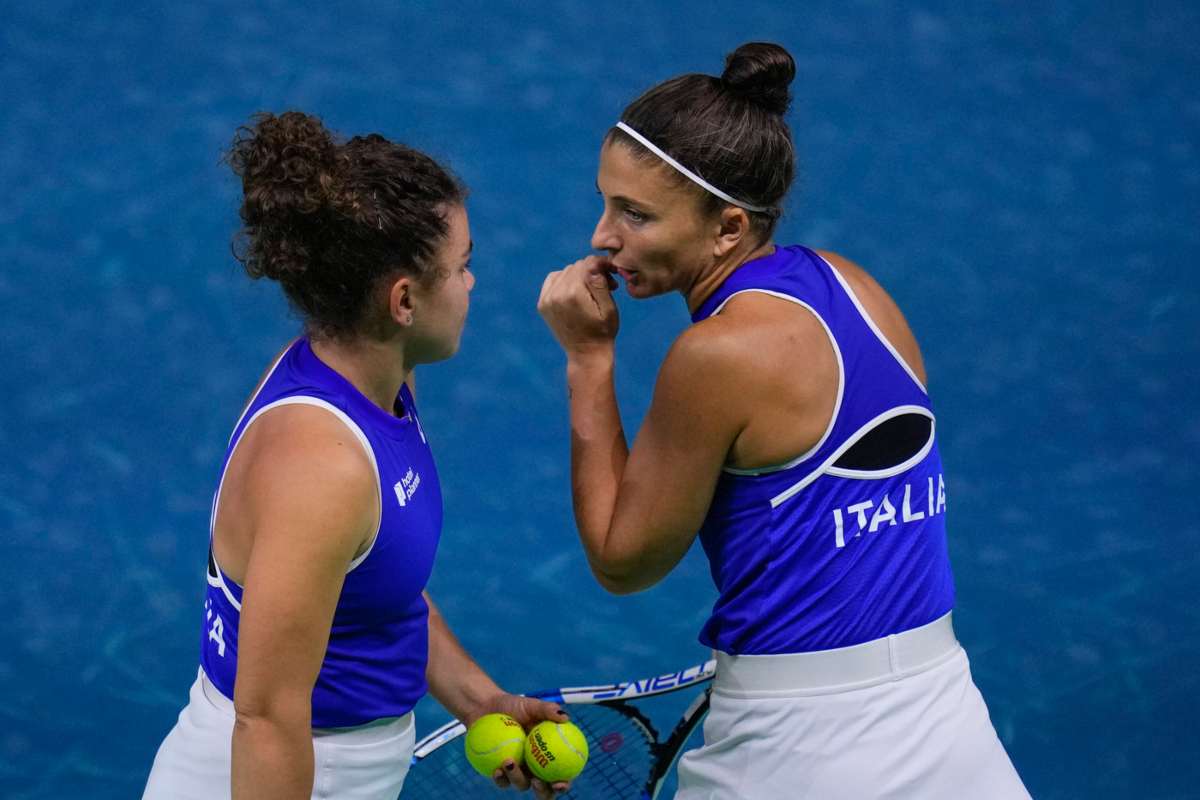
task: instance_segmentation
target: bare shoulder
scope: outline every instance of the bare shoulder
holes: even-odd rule
[[[255,464],[255,472],[261,480],[275,480],[279,477],[285,477],[303,484],[318,482],[327,484],[330,491],[350,491],[361,485],[372,487],[374,480],[374,467],[363,445],[352,430],[337,416],[325,408],[303,403],[292,403],[275,408],[262,416],[247,432],[242,444]]]
[[[666,415],[673,425],[680,425],[690,430],[706,429],[736,431],[743,425],[745,415],[739,411],[736,401],[739,386],[744,388],[745,381],[753,377],[754,367],[745,360],[752,350],[733,325],[715,318],[689,326],[673,342],[659,370],[652,409]]]
[[[926,383],[926,372],[918,343],[899,307],[883,287],[861,266],[839,254],[829,251],[815,251],[835,267],[850,286],[872,320],[922,382]]]
[[[761,354],[760,344],[769,336],[769,327],[758,320],[750,322],[723,313],[687,327],[674,341],[664,361],[662,372],[679,380],[703,382],[713,387],[735,383],[743,377],[754,373]]]
[[[287,404],[267,411],[246,430],[225,472],[213,543],[220,563],[236,581],[243,575],[252,551],[279,536],[291,547],[299,547],[302,540],[309,540],[316,551],[326,552],[333,560],[359,552],[371,541],[378,515],[379,491],[374,466],[362,444],[344,422],[324,408],[305,404]]]
[[[868,299],[872,301],[872,305],[890,305],[895,308],[895,303],[879,283],[861,266],[855,262],[837,253],[831,251],[817,250],[818,254],[833,265],[851,286],[862,301],[866,304]]]
[[[693,382],[689,407],[695,417],[707,411],[730,425],[735,434],[724,456],[727,467],[747,468],[780,463],[810,448],[824,432],[836,401],[839,373],[835,351],[822,321],[806,307],[786,298],[760,292],[747,292],[734,296],[718,314],[692,326],[677,340],[675,354],[685,357]]]
[[[732,298],[721,313],[689,327],[679,336],[668,355],[662,373],[689,387],[696,399],[688,401],[693,408],[708,403],[746,424],[763,414],[765,407],[783,402],[794,411],[836,391],[837,366],[830,340],[819,318],[790,300],[761,293],[744,293]]]
[[[784,361],[807,364],[804,375],[815,378],[819,377],[823,363],[835,368],[830,340],[822,321],[807,309],[790,300],[760,292],[747,292],[733,297],[719,315],[714,316],[692,327],[688,332],[698,338],[706,338],[709,348],[719,354],[722,365],[731,374],[746,380],[759,376],[776,374]]]

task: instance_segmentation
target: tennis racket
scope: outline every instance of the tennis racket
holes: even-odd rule
[[[582,730],[589,744],[589,759],[583,772],[572,782],[571,790],[561,797],[577,800],[654,800],[692,733],[708,712],[710,687],[704,686],[714,677],[715,660],[655,677],[600,686],[562,688],[531,695],[566,706],[572,722]],[[398,800],[429,800],[446,797],[451,786],[454,798],[492,800],[505,796],[490,780],[482,777],[468,764],[461,739],[466,727],[456,719],[435,730],[416,744],[412,764]],[[649,718],[639,706],[644,698],[701,688],[669,735],[662,742]]]

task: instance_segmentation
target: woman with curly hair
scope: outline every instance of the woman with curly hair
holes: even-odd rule
[[[304,334],[284,348],[253,393],[233,430],[213,502],[199,674],[177,723],[159,749],[144,795],[145,799],[396,798],[406,773],[414,744],[413,706],[428,691],[467,724],[487,712],[504,711],[525,724],[565,717],[556,705],[505,693],[468,657],[425,592],[442,526],[442,493],[413,392],[413,368],[449,358],[457,351],[475,279],[470,269],[471,244],[463,185],[429,156],[374,134],[339,142],[312,115],[259,115],[236,136],[228,159],[243,185],[241,259],[250,277],[276,280],[304,321]],[[510,761],[492,777],[499,786],[531,787],[543,799],[568,787],[536,782]]]

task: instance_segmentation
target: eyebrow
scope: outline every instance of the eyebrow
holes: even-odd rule
[[[626,204],[634,205],[649,209],[653,208],[652,204],[642,201],[637,200],[621,195],[613,195],[609,198],[614,201]],[[597,192],[602,195],[605,193],[599,188],[598,181],[595,183]]]

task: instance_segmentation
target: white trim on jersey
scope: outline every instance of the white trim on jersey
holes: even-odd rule
[[[771,507],[775,508],[799,492],[823,474],[838,474],[842,477],[853,477],[868,480],[876,480],[892,476],[912,467],[929,452],[934,441],[933,428],[925,446],[918,455],[906,460],[902,465],[876,472],[861,472],[851,475],[849,470],[841,470],[837,473],[832,472],[832,465],[848,450],[870,431],[883,422],[895,417],[911,413],[927,416],[932,420],[936,419],[929,410],[920,406],[909,405],[895,407],[882,413],[863,425],[840,446],[826,458],[822,464],[799,481],[771,499]]]
[[[264,388],[285,356],[289,353],[299,340],[297,339],[283,349],[261,381],[253,396],[247,403],[232,431],[228,442],[232,444],[233,438],[242,422]]]
[[[379,501],[379,512],[375,532],[367,549],[350,563],[346,573],[351,572],[365,560],[372,550],[377,540],[382,520],[383,498],[381,475],[373,449],[364,432],[348,415],[325,400],[307,395],[293,395],[278,399],[262,407],[251,416],[231,449],[214,497],[212,514],[210,522],[210,543],[214,534],[216,517],[220,498],[226,476],[228,465],[232,460],[247,431],[261,415],[274,408],[286,405],[308,405],[325,409],[333,414],[349,428],[363,447],[369,459],[376,477],[376,485]],[[218,580],[227,597],[236,604],[220,576],[220,570],[218,566]]]
[[[850,437],[849,443],[854,444],[873,429],[875,425],[896,417],[909,414],[916,414],[930,418],[930,432],[927,440],[921,449],[914,455],[897,465],[878,470],[859,470],[829,466],[825,473],[839,477],[867,480],[877,480],[900,474],[910,469],[926,457],[933,446],[935,439],[936,418],[925,408],[917,406],[905,406],[891,409],[877,417]],[[839,448],[839,453],[845,453],[846,447]]]
[[[928,391],[924,384],[917,376],[915,372],[886,337],[868,313],[847,281],[830,261],[817,253],[817,254],[831,270],[866,323],[878,339],[887,349],[921,390],[924,394],[928,395]]]
[[[284,348],[276,358],[256,389],[253,395],[246,404],[231,432],[227,445],[232,444],[233,439],[247,414],[285,356],[289,353],[299,340],[297,339]],[[210,512],[210,543],[215,524],[217,505],[220,489],[220,485],[213,497]]]
[[[845,368],[840,348],[828,325],[818,312],[809,304],[793,296],[784,293],[766,289],[748,288],[733,293],[718,305],[710,316],[716,316],[730,300],[738,295],[746,293],[757,293],[764,294],[792,302],[805,308],[819,321],[829,339],[837,360],[839,381],[835,405],[827,427],[819,441],[806,452],[782,464],[751,469],[742,469],[726,467],[722,471],[732,474],[746,476],[753,476],[786,470],[798,465],[818,451],[831,434],[835,426],[843,400],[845,385]]]
[[[216,575],[208,574],[207,579],[209,585],[221,589],[223,593],[232,606],[240,613],[242,609],[241,603],[235,598],[225,582],[223,578],[223,573],[214,553],[210,552],[211,558],[216,571]]]

